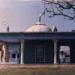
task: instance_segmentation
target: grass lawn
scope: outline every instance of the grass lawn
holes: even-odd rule
[[[75,75],[75,68],[61,68],[63,69],[59,68],[53,68],[47,67],[49,68],[27,68],[13,69],[1,69],[0,71],[0,75]]]

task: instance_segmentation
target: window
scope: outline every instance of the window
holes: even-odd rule
[[[17,57],[18,59],[20,57],[18,52]]]
[[[16,54],[14,54],[16,53],[12,54],[12,58],[16,58]]]

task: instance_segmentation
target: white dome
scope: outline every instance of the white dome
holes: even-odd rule
[[[26,30],[25,32],[52,32],[52,31],[46,24],[42,24],[39,22],[37,22],[37,23],[33,25],[27,29]]]

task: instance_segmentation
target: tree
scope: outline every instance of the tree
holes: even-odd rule
[[[65,18],[69,18],[67,19],[74,20],[75,18],[75,0],[69,1],[71,0],[64,1],[66,0],[62,1],[64,0],[61,1],[55,0],[43,0],[45,5],[45,12],[47,12],[49,17],[59,16],[63,16]]]

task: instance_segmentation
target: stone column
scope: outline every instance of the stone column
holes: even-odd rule
[[[6,60],[5,62],[6,54],[6,48],[4,44],[2,47],[2,63],[5,64]]]
[[[19,63],[24,64],[24,40],[21,40],[21,62]]]
[[[9,62],[9,55],[8,57],[9,53],[7,47],[7,45],[5,43],[2,48],[3,54],[3,55],[2,59],[3,63]]]
[[[57,40],[54,40],[54,64],[57,64]]]

